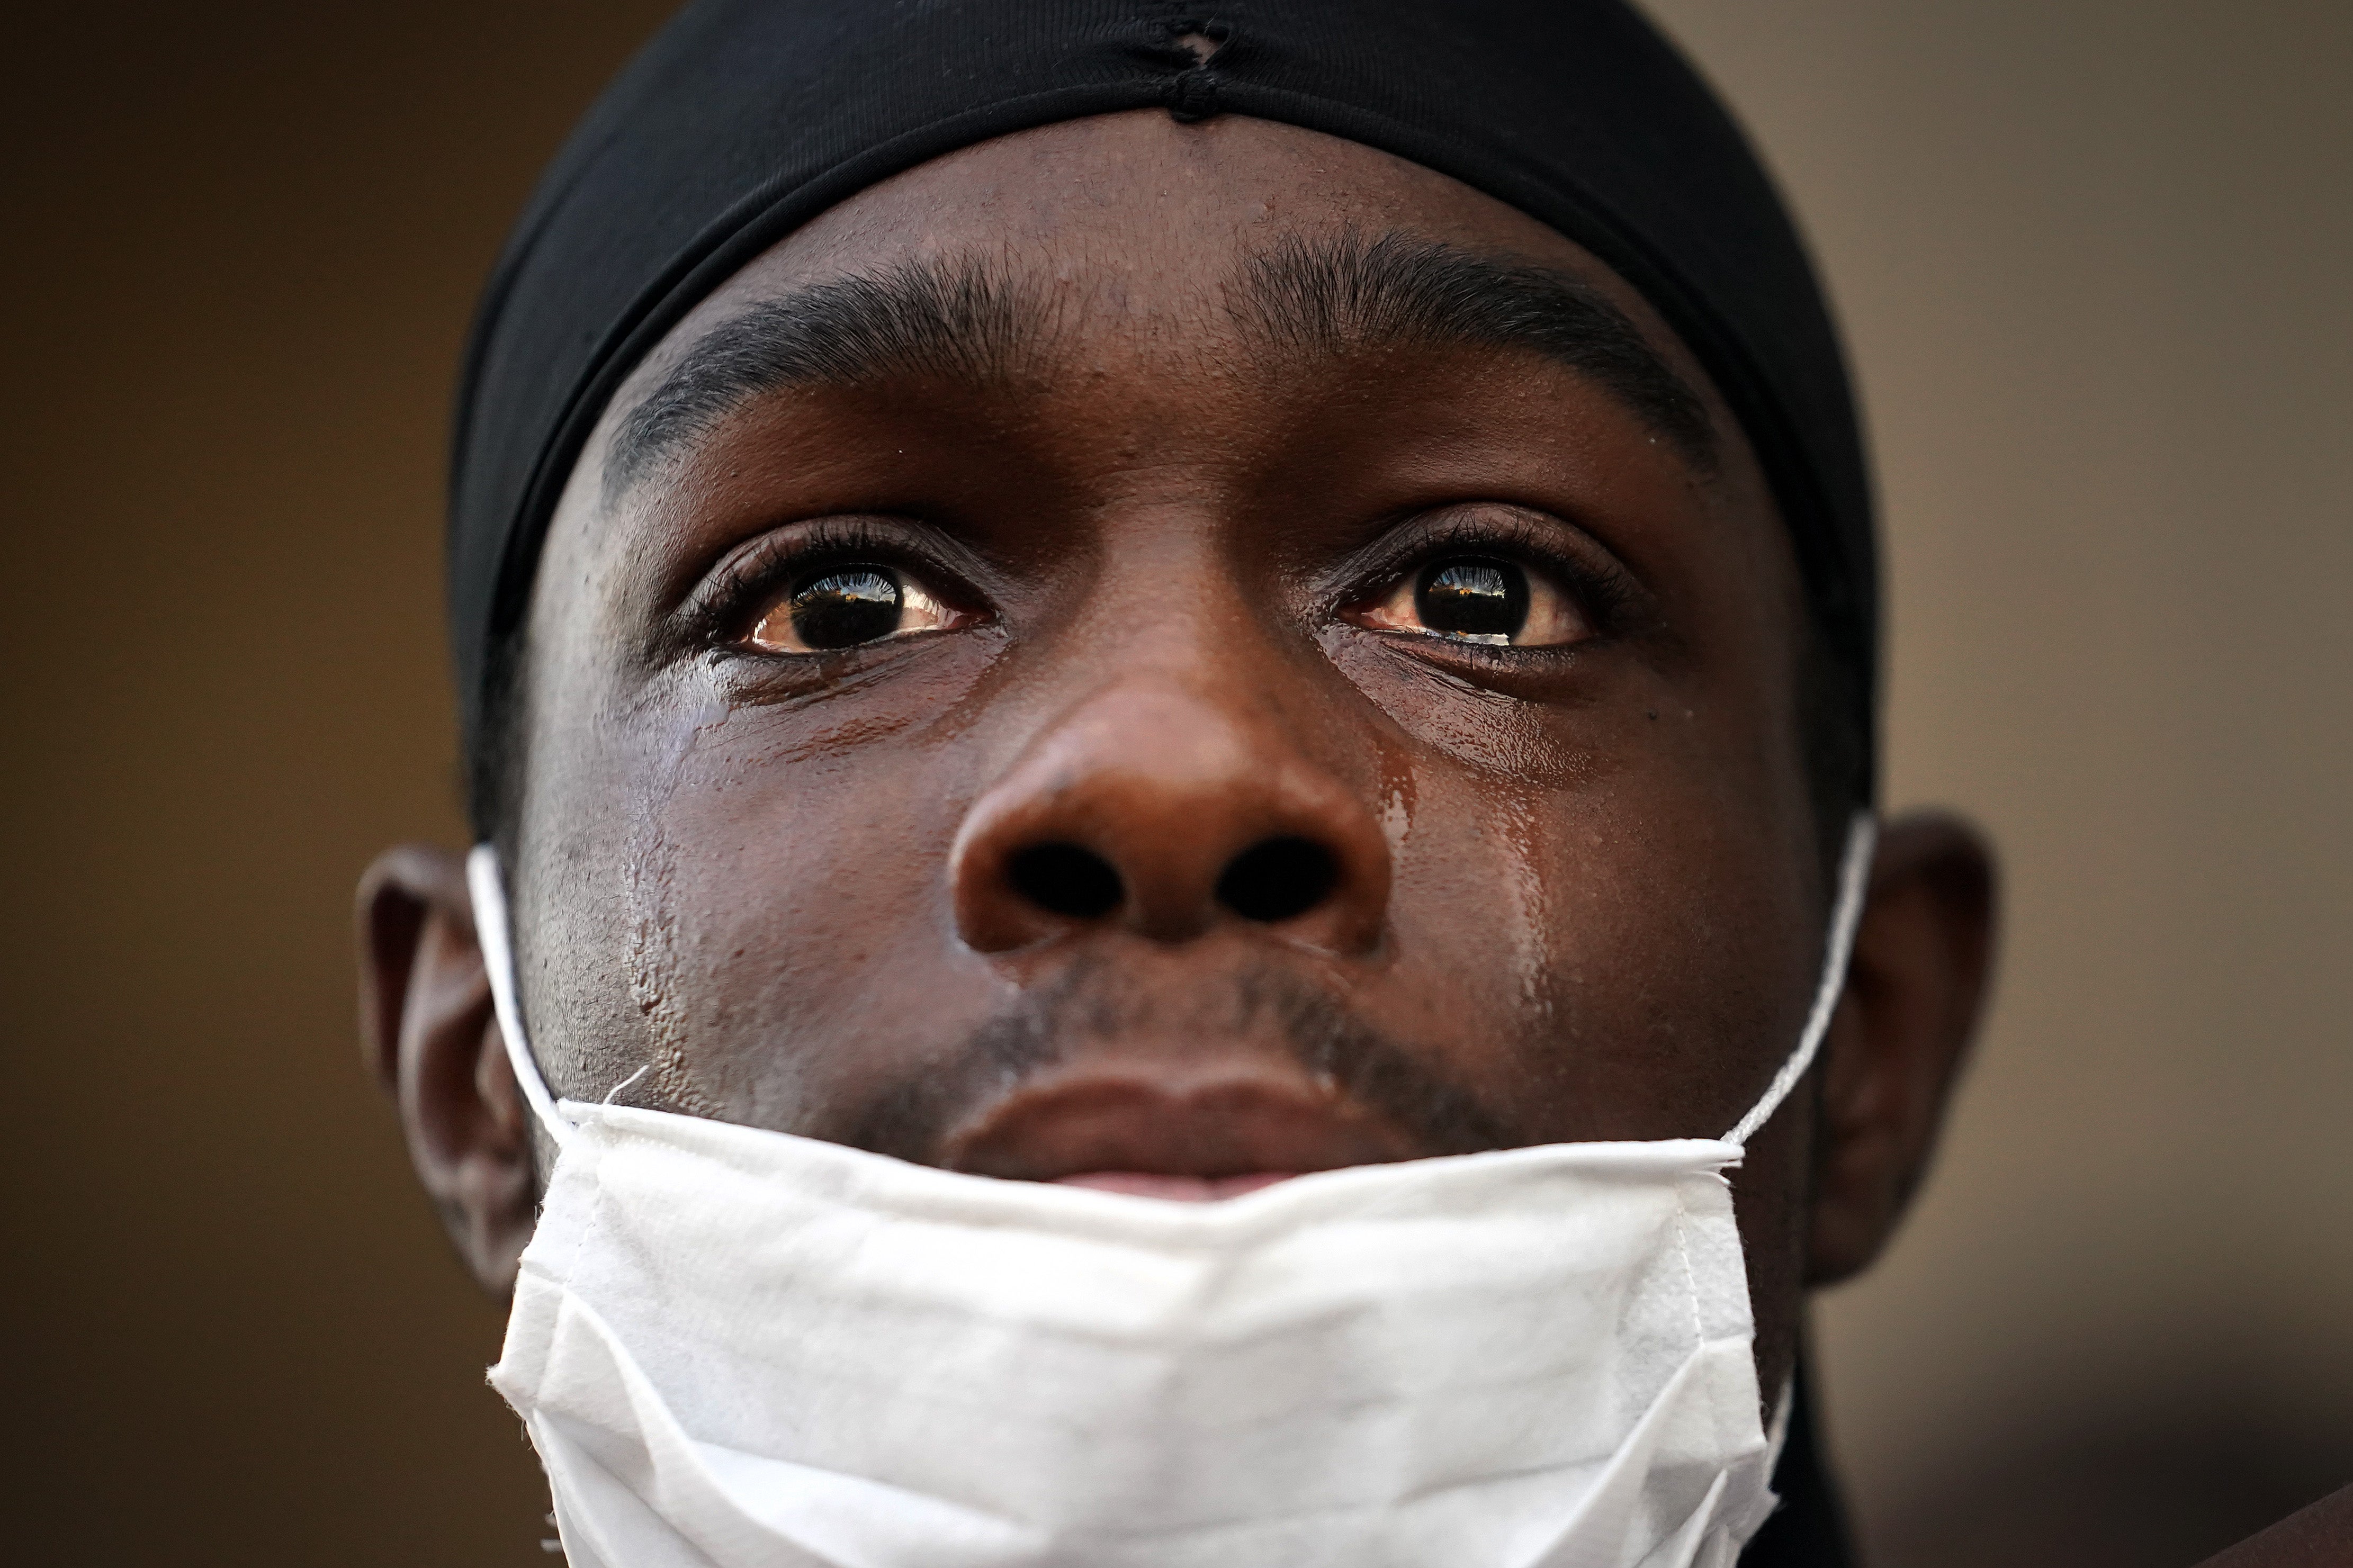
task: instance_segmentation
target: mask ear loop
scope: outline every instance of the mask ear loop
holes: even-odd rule
[[[1877,826],[1872,812],[1861,811],[1852,819],[1843,854],[1824,963],[1812,1007],[1799,1044],[1760,1099],[1721,1142],[1742,1146],[1771,1118],[1813,1063],[1844,988],[1853,942],[1867,892]]]
[[[1799,1044],[1759,1100],[1721,1142],[1742,1146],[1778,1109],[1812,1064],[1841,994],[1867,888],[1876,830],[1875,818],[1868,811],[1856,813],[1847,836],[1824,965],[1812,1007]],[[470,850],[466,868],[476,927],[508,1059],[528,1104],[561,1149],[575,1133],[561,1117],[527,1040],[516,999],[509,918],[501,868],[495,847],[485,842]]]
[[[495,1013],[510,1064],[526,1101],[561,1151],[575,1135],[575,1129],[560,1116],[525,1036],[516,998],[509,914],[504,894],[502,872],[495,848],[487,842],[477,845],[467,857],[467,879],[472,903],[477,937],[492,993]]]

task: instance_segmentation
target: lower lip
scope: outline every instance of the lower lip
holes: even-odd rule
[[[1054,1184],[1137,1196],[1180,1202],[1209,1202],[1239,1196],[1289,1180],[1295,1173],[1259,1173],[1217,1177],[1207,1177],[1126,1172],[1092,1172],[1058,1178]]]

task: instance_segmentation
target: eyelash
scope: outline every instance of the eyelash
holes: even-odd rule
[[[824,519],[784,533],[770,534],[723,560],[681,606],[680,616],[689,636],[701,645],[720,651],[734,651],[751,629],[751,618],[796,580],[816,574],[827,567],[865,563],[904,569],[948,601],[968,603],[978,597],[966,590],[963,575],[909,539],[905,532],[864,518]],[[763,658],[807,658],[833,656],[761,654]]]
[[[753,616],[791,583],[829,566],[868,563],[907,569],[950,602],[976,603],[964,575],[898,530],[862,517],[818,521],[788,532],[772,533],[725,558],[683,603],[679,615],[689,637],[709,649],[736,652]],[[1499,555],[1551,578],[1576,601],[1601,637],[1617,636],[1645,596],[1638,582],[1621,566],[1559,548],[1556,531],[1535,524],[1514,510],[1482,510],[1475,515],[1452,517],[1419,531],[1408,528],[1374,547],[1372,559],[1349,575],[1355,584],[1325,605],[1326,615],[1382,593],[1450,552]],[[1450,655],[1487,660],[1556,656],[1571,649],[1450,647]],[[817,657],[765,654],[762,658]]]
[[[1535,524],[1515,511],[1481,511],[1477,516],[1456,516],[1418,532],[1408,531],[1375,547],[1375,558],[1354,574],[1355,585],[1337,596],[1327,608],[1327,615],[1394,589],[1398,584],[1448,555],[1469,553],[1500,556],[1552,579],[1584,611],[1599,637],[1620,635],[1645,596],[1637,580],[1622,565],[1560,549],[1556,531]],[[1523,658],[1559,655],[1568,649],[1482,649],[1483,655]]]

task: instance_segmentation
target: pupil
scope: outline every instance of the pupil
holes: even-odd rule
[[[1510,563],[1486,560],[1458,559],[1436,564],[1425,572],[1416,590],[1416,610],[1424,626],[1445,636],[1493,644],[1506,644],[1525,627],[1531,597],[1525,572]]]
[[[829,572],[807,583],[796,591],[789,605],[794,629],[805,645],[817,650],[847,647],[887,637],[899,629],[902,615],[902,593],[896,574],[882,568],[858,567]]]

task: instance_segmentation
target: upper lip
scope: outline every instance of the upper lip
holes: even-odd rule
[[[1191,1079],[1096,1068],[1028,1084],[948,1133],[942,1153],[945,1167],[980,1174],[1041,1182],[1105,1171],[1214,1178],[1272,1173],[1296,1173],[1414,1158],[1428,1152],[1391,1120],[1319,1085],[1272,1074],[1233,1070]]]

